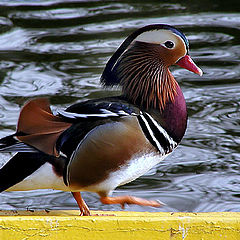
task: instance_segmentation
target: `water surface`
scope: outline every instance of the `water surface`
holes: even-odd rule
[[[53,105],[53,110],[65,107],[79,101],[117,94],[117,90],[102,89],[99,83],[99,78],[106,62],[125,38],[134,30],[147,24],[160,23],[171,24],[181,29],[190,40],[190,54],[204,72],[203,78],[173,66],[171,70],[181,86],[187,101],[189,117],[188,128],[182,143],[173,154],[148,173],[135,181],[116,190],[113,195],[132,194],[136,196],[162,200],[167,205],[157,211],[240,211],[240,205],[240,66],[240,17],[238,1],[171,1],[127,1],[76,1],[58,0],[46,1],[42,0],[34,1],[21,0],[15,1],[2,0],[0,6],[0,137],[13,133],[18,118],[19,110],[26,101],[32,98],[47,96]],[[33,209],[78,209],[70,193],[50,190],[39,190],[26,192],[7,192],[0,194],[1,209],[25,209],[29,207]],[[91,209],[120,210],[119,206],[107,206],[100,203],[97,195],[90,193],[82,193]],[[125,210],[148,211],[157,210],[149,207],[127,206]],[[10,154],[1,154],[2,163],[9,158]]]

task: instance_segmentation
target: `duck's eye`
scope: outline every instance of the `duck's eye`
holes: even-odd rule
[[[174,47],[174,43],[171,41],[166,41],[164,44],[166,47],[170,49]]]

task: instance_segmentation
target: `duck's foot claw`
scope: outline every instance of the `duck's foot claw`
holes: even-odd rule
[[[78,205],[80,210],[80,216],[88,216],[92,215],[90,213],[90,211],[86,203],[81,196],[80,192],[72,192],[72,194],[77,202]]]

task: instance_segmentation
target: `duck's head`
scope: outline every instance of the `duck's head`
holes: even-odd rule
[[[183,33],[177,29],[171,26],[162,24],[155,24],[146,26],[135,31],[127,38],[113,55],[107,63],[101,78],[101,82],[106,86],[120,85],[123,86],[123,95],[124,95],[135,103],[149,107],[158,107],[162,110],[167,101],[173,101],[176,87],[176,83],[168,68],[172,65],[176,64],[201,76],[203,71],[194,63],[189,54],[189,44],[187,39]]]

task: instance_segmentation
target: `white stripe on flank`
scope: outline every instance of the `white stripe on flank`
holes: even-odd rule
[[[143,121],[144,122],[147,129],[152,139],[156,144],[157,147],[161,154],[165,154],[164,150],[159,142],[154,135],[154,134],[147,121],[142,114],[140,116]],[[141,111],[140,113],[142,113]]]

